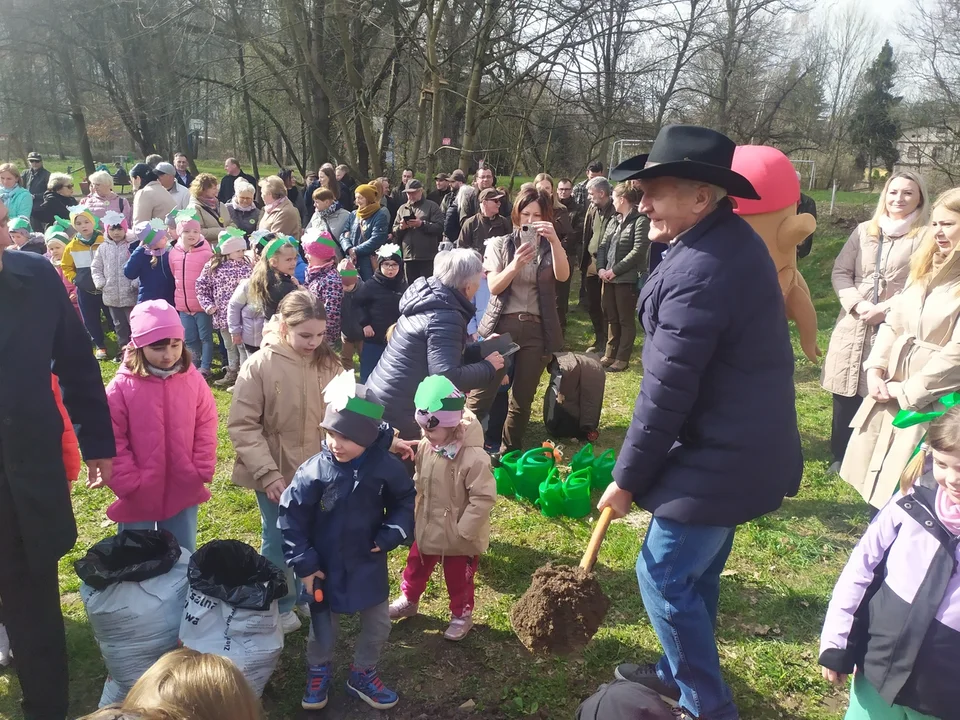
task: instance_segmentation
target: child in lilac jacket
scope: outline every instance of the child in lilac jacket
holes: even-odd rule
[[[190,351],[184,346],[184,330],[176,310],[163,300],[152,300],[138,304],[130,314],[131,340],[124,361],[106,389],[116,441],[116,456],[108,485],[118,498],[107,510],[108,517],[118,523],[118,529],[167,529],[177,538],[181,546],[193,552],[196,544],[198,506],[210,498],[208,486],[213,478],[216,462],[218,415],[212,392],[191,361]]]

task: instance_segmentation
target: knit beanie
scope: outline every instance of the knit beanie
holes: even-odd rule
[[[59,243],[65,247],[70,241],[68,234],[58,226],[55,224],[51,224],[44,233],[45,242],[48,248],[53,244]]]
[[[75,226],[75,222],[78,217],[87,217],[93,225],[95,231],[99,229],[100,226],[98,218],[85,206],[81,205],[77,205],[70,208],[70,222]]]
[[[338,271],[342,281],[344,288],[348,290],[356,285],[358,281],[359,274],[353,262],[347,257],[340,261],[338,267]]]
[[[379,203],[380,195],[379,189],[369,184],[362,184],[357,186],[354,192],[363,196],[369,203],[374,204]]]
[[[136,237],[145,248],[151,249],[157,245],[162,240],[167,237],[167,229],[163,221],[155,218],[149,221],[143,221],[139,222],[135,225],[133,230]]]
[[[243,230],[235,227],[231,227],[221,231],[218,235],[218,242],[216,246],[216,251],[221,255],[226,256],[234,252],[246,250],[247,246],[245,236]]]
[[[423,380],[418,387],[414,400],[416,410],[415,419],[420,426],[425,429],[432,429],[436,427],[456,427],[462,419],[465,405],[465,395],[453,385],[449,379],[441,375],[432,375]]]
[[[400,264],[402,263],[402,253],[399,245],[395,243],[386,243],[377,250],[377,257],[378,269],[386,260],[391,260]]]
[[[302,247],[307,254],[315,258],[323,260],[328,260],[336,256],[337,245],[331,235],[326,231],[320,231],[316,229],[311,229],[304,233],[302,240]]]
[[[185,230],[192,230],[201,231],[201,226],[196,210],[192,208],[184,210],[180,210],[175,213],[173,217],[175,221],[178,235],[182,234]]]
[[[167,339],[175,339],[184,340],[184,330],[177,311],[166,301],[161,299],[141,302],[134,307],[130,315],[130,329],[131,345],[135,348],[142,348],[156,342]]]
[[[108,230],[113,227],[120,226],[126,231],[128,228],[126,217],[121,213],[116,211],[111,210],[104,213],[102,220],[103,226]]]
[[[11,232],[19,231],[30,232],[32,228],[29,218],[22,216],[17,216],[8,220],[8,231]]]
[[[325,429],[339,434],[366,449],[375,443],[379,434],[384,407],[378,403],[370,390],[366,386],[355,383],[354,373],[345,371],[332,380],[324,389],[323,394],[327,405],[321,426]]]

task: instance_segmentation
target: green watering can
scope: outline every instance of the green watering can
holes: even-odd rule
[[[500,467],[507,473],[511,487],[515,487],[516,475],[519,461],[523,452],[522,450],[514,450],[502,456],[500,463]]]
[[[608,449],[602,453],[594,460],[592,468],[593,469],[592,484],[593,489],[602,491],[606,489],[612,481],[612,472],[616,462],[616,457],[613,449]]]
[[[591,490],[591,477],[594,473],[590,467],[571,473],[563,484],[564,506],[564,514],[572,518],[581,518],[586,516],[592,511]]]
[[[496,483],[496,490],[498,495],[509,497],[514,497],[516,493],[514,488],[513,481],[507,469],[501,466],[493,468],[493,473]]]
[[[547,478],[539,487],[539,498],[537,502],[540,508],[542,514],[546,517],[558,517],[565,513],[565,499],[564,484],[560,481],[555,467],[550,470]]]
[[[548,458],[543,447],[538,447],[525,452],[516,464],[516,473],[514,479],[514,487],[518,498],[522,498],[535,503],[539,498],[540,485],[546,480],[550,472],[554,467],[554,461],[551,454]]]
[[[583,469],[592,467],[594,460],[594,453],[592,443],[587,443],[571,458],[570,463],[571,471],[575,472]]]

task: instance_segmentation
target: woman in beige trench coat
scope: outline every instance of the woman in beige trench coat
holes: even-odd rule
[[[832,471],[838,471],[852,432],[850,423],[867,393],[867,382],[861,366],[870,352],[878,325],[883,322],[891,300],[903,289],[908,277],[910,258],[921,242],[920,232],[929,217],[929,201],[922,178],[914,173],[906,171],[892,174],[885,184],[873,218],[855,229],[837,257],[832,271],[832,284],[842,307],[832,334],[821,374],[821,386],[833,394],[833,419],[831,435]]]
[[[904,291],[892,301],[885,322],[880,326],[873,348],[864,364],[869,392],[852,422],[853,432],[839,475],[857,490],[874,507],[881,508],[897,490],[899,477],[926,429],[925,424],[898,430],[891,423],[901,409],[927,412],[938,406],[938,398],[960,389],[960,304],[960,187],[943,194],[935,203],[930,227],[912,263],[908,284]]]

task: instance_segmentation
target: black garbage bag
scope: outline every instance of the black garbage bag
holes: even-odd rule
[[[203,545],[189,558],[188,577],[190,588],[220,600],[236,608],[261,611],[269,609],[272,602],[285,596],[289,590],[283,572],[249,545],[238,540],[214,540]]]
[[[82,581],[96,590],[102,590],[111,585],[120,582],[140,582],[168,573],[180,558],[181,549],[175,536],[167,530],[126,530],[93,545],[85,556],[74,563],[75,570]]]
[[[576,715],[576,720],[671,720],[674,716],[670,709],[663,701],[656,692],[642,685],[625,680],[618,680],[602,685],[598,691],[583,702],[578,709]]]

